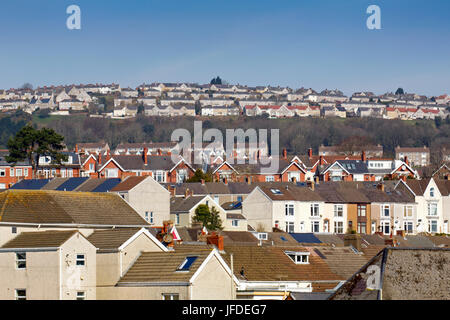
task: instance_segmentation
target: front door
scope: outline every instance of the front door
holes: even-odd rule
[[[324,232],[327,233],[329,232],[329,221],[327,220],[325,221],[324,222]]]
[[[442,231],[446,234],[448,234],[449,233],[448,228],[448,220],[447,220],[445,221],[444,222],[444,231]]]

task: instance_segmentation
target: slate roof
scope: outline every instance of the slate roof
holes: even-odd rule
[[[186,213],[202,200],[205,196],[189,196],[188,198],[174,197],[171,198],[170,203],[170,212],[173,213]]]
[[[283,188],[270,187],[262,186],[260,188],[268,197],[274,201],[284,200],[293,201],[326,201],[317,193],[308,188],[302,187],[298,187],[292,184],[291,185],[287,185]],[[272,192],[272,190],[279,190],[280,194]]]
[[[326,263],[316,254],[307,250],[307,248],[297,247],[259,246],[231,246],[225,245],[223,257],[228,264],[230,263],[230,254],[233,254],[234,270],[236,278],[251,281],[323,281],[327,280],[333,282],[337,285],[338,280],[342,280],[342,277],[332,272]],[[310,252],[309,260],[309,264],[295,264],[285,253],[285,251]],[[243,275],[240,274],[243,268]]]
[[[360,254],[357,254],[350,249],[350,247],[316,247],[313,249],[317,252],[318,251],[322,254],[325,259],[324,260],[328,265],[331,270],[345,279],[347,279],[350,277],[363,266],[367,263],[367,258]]]
[[[184,250],[182,246],[178,246],[175,251],[167,252],[143,252],[140,256],[123,277],[119,280],[118,285],[122,285],[126,283],[142,283],[165,282],[181,282],[185,283],[189,281],[201,265],[212,250],[212,248],[204,247],[199,247],[195,250],[192,249]],[[189,256],[196,256],[197,258],[188,270],[182,272],[176,270],[184,261]]]
[[[11,166],[11,164],[6,161],[5,157],[9,155],[9,151],[7,150],[0,150],[0,166]],[[31,165],[28,160],[23,160],[25,161],[20,161],[15,164],[15,166],[31,166]]]
[[[72,177],[74,178],[69,178],[69,179],[65,181],[54,190],[61,191],[72,191],[74,190],[85,182],[90,178],[87,177]]]
[[[118,195],[109,193],[94,193],[30,190],[8,190],[0,194],[0,222],[22,223],[51,224],[78,224],[113,225],[131,225],[148,226],[147,222],[122,199]]]
[[[1,248],[5,249],[34,248],[58,248],[63,244],[71,237],[79,231],[73,230],[68,231],[56,231],[26,232],[22,232],[14,238],[3,245]]]
[[[50,179],[34,179],[30,180],[22,180],[15,184],[9,189],[11,190],[38,190],[42,188],[48,183],[49,183]]]
[[[307,244],[318,244],[322,242],[312,233],[290,233],[290,234],[298,243]]]
[[[129,191],[140,183],[148,177],[146,176],[132,176],[128,177],[123,181],[110,190],[116,192],[125,191]]]

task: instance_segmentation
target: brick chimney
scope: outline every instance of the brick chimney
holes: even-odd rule
[[[148,165],[148,149],[146,146],[143,151],[143,156],[145,165]]]
[[[309,148],[308,151],[308,157],[311,158],[312,158],[312,148]]]
[[[187,188],[185,189],[185,193],[184,197],[185,199],[189,197],[190,196],[190,192],[189,188]]]
[[[102,156],[101,151],[98,155],[98,163],[101,164],[102,162]]]
[[[107,161],[111,158],[110,151],[109,149],[107,152],[106,158],[106,162]]]
[[[157,155],[160,156],[162,155],[162,150],[160,149],[157,150]]]
[[[251,185],[252,181],[252,177],[250,175],[249,177],[248,175],[247,180],[248,185]]]
[[[78,153],[78,144],[76,144],[75,147],[75,153],[79,154]]]
[[[308,183],[307,183],[311,190],[314,191],[315,191],[315,182],[313,181],[308,181]]]
[[[224,184],[227,185],[228,185],[228,180],[226,176],[224,179]]]
[[[283,149],[283,154],[282,152],[283,158],[283,159],[287,160],[287,150],[285,149]]]
[[[380,183],[377,185],[377,189],[383,192],[385,192],[385,187],[384,183]]]
[[[408,157],[406,155],[404,158],[404,162],[408,165],[409,165]]]
[[[367,161],[366,152],[363,150],[362,152],[361,159],[363,162]]]
[[[207,244],[212,244],[216,246],[219,251],[224,251],[223,236],[219,236],[216,232],[214,232],[210,235],[208,235],[207,240]]]
[[[323,165],[324,164],[324,160],[323,155],[320,155],[319,158],[319,165]]]

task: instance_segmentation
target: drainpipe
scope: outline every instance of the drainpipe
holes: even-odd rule
[[[121,249],[119,252],[119,256],[120,272],[120,277],[124,276],[123,275],[123,257],[122,255],[123,253]]]
[[[60,248],[58,249],[59,255],[60,264],[59,271],[59,300],[62,300],[62,267],[62,249]]]

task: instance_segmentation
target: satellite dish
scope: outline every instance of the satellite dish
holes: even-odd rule
[[[163,241],[167,243],[171,243],[173,240],[173,236],[170,234],[166,234],[165,236],[164,234]]]

